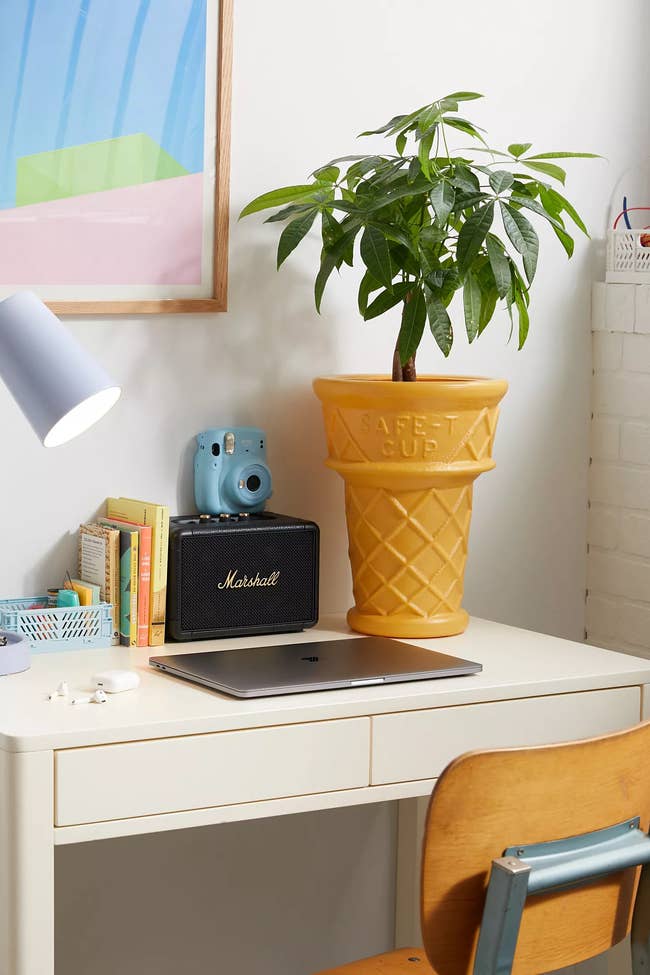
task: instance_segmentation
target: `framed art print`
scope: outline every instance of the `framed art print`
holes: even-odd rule
[[[24,289],[33,290],[59,314],[81,314],[214,311],[226,309],[232,0],[15,0],[0,4],[0,244],[0,298]]]

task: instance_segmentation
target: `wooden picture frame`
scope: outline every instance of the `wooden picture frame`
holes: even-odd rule
[[[204,290],[209,294],[198,297],[142,297],[94,298],[80,297],[79,301],[42,294],[44,301],[57,315],[127,315],[213,313],[227,311],[230,149],[232,74],[232,54],[233,0],[208,0],[208,5],[218,3],[218,13],[214,11],[217,22],[216,67],[212,61],[213,78],[216,76],[216,107],[214,171],[214,209],[205,226],[211,230],[211,253],[206,249],[202,261],[204,270],[208,261],[211,269],[211,288],[208,283],[210,279],[206,274]],[[206,26],[204,36],[207,63],[211,33]],[[36,282],[32,288],[29,284],[20,285],[22,289],[38,290],[40,286]],[[206,91],[206,113],[209,105],[210,86]],[[10,287],[14,290],[20,289],[8,283],[0,286],[4,290]],[[203,187],[204,199],[208,200],[205,181]],[[206,157],[211,159],[211,149],[205,149]],[[75,285],[69,284],[70,289],[74,291]]]

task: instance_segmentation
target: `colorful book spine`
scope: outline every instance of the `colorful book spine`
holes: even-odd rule
[[[137,645],[138,616],[137,602],[138,598],[138,546],[139,538],[137,530],[125,526],[110,519],[99,519],[99,524],[119,531],[120,545],[120,644],[129,647]]]
[[[169,508],[164,505],[158,505],[127,498],[109,498],[106,503],[109,518],[151,526],[152,532],[151,567],[149,646],[159,646],[164,644],[165,633],[167,569],[169,534]]]
[[[112,645],[119,645],[120,622],[120,531],[93,523],[80,525],[78,540],[78,572],[80,579],[100,586],[100,599],[112,605],[113,631]]]
[[[149,632],[151,600],[151,568],[152,530],[151,526],[141,525],[134,522],[112,519],[112,523],[117,526],[126,525],[138,531],[139,539],[139,564],[138,587],[138,617],[137,646],[144,647],[149,646]]]

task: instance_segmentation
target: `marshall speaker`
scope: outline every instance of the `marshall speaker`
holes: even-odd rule
[[[251,634],[299,631],[314,625],[318,619],[319,529],[315,523],[270,512],[257,514],[175,517],[170,520],[167,626],[169,637],[181,641]]]

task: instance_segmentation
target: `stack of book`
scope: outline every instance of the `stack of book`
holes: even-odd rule
[[[164,643],[169,525],[169,508],[165,506],[124,498],[107,498],[106,516],[93,523],[81,525],[79,531],[79,579],[87,584],[99,587],[100,599],[113,605],[114,644],[129,646],[160,646]]]

